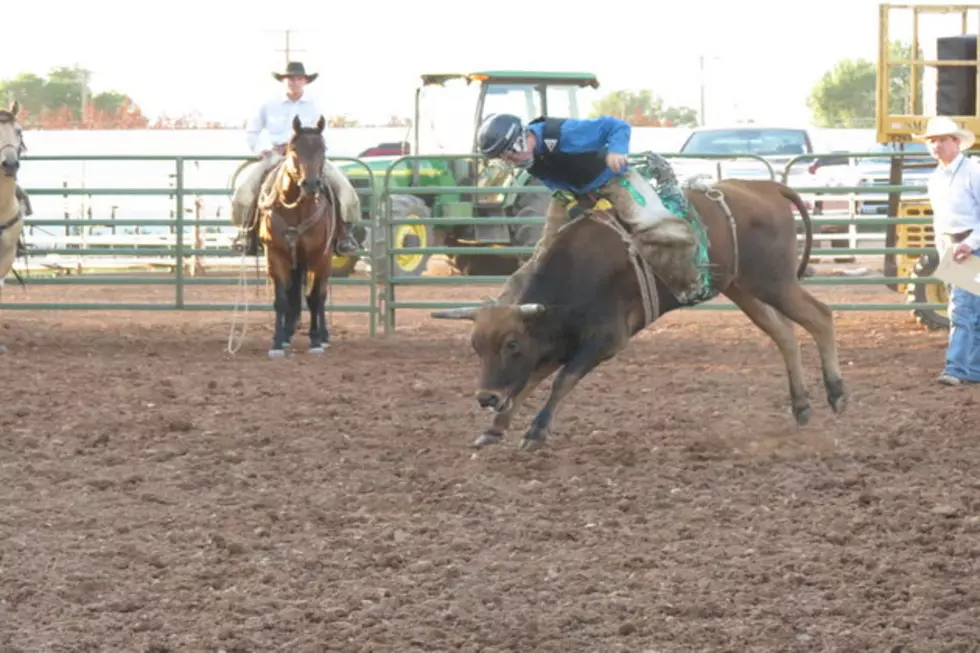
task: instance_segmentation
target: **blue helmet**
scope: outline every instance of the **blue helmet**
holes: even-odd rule
[[[477,132],[477,145],[481,154],[488,158],[496,158],[509,151],[522,151],[525,140],[525,128],[520,118],[511,114],[491,114],[484,119]]]

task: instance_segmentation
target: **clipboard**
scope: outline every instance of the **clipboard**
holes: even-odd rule
[[[953,247],[949,246],[946,250],[932,276],[936,277],[953,286],[974,294],[980,295],[980,256],[974,255],[962,262],[953,262],[952,257]]]

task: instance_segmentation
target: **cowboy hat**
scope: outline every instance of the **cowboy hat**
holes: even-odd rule
[[[281,81],[285,78],[291,76],[300,76],[305,77],[307,83],[311,83],[317,79],[318,73],[307,74],[303,63],[299,62],[288,62],[285,72],[273,72],[272,75],[277,81]]]
[[[948,135],[956,137],[961,151],[969,149],[976,142],[976,137],[970,130],[962,128],[951,118],[946,116],[937,116],[929,119],[925,132],[914,137],[919,140],[927,140],[933,137]]]

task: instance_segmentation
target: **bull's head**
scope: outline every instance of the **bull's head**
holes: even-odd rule
[[[535,324],[547,310],[542,304],[522,304],[518,305],[488,306],[457,309],[432,313],[433,317],[445,319],[468,319],[474,321],[471,343],[480,360],[480,386],[476,397],[481,407],[505,412],[510,406],[512,401],[524,388],[532,374],[538,367],[547,348],[546,344],[535,337]]]

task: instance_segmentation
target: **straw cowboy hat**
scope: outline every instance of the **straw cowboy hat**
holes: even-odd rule
[[[956,137],[961,151],[969,149],[975,143],[976,139],[975,135],[969,130],[959,127],[952,118],[945,116],[937,116],[929,119],[925,132],[916,136],[917,140],[927,140],[932,137],[948,135]]]
[[[299,62],[288,62],[285,72],[273,72],[272,75],[277,81],[281,81],[285,78],[291,76],[300,76],[305,77],[307,83],[311,83],[316,80],[319,74],[315,73],[307,74],[303,63]]]

